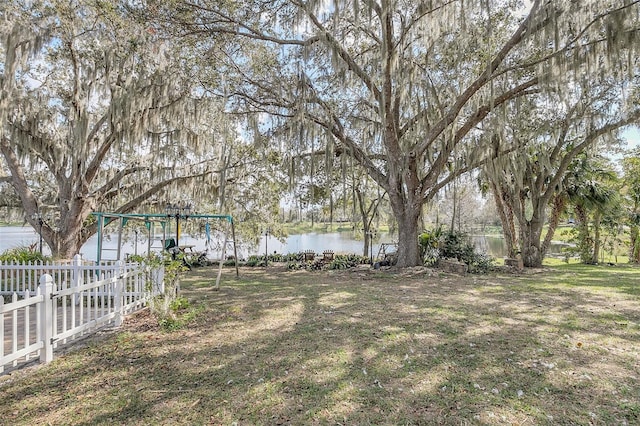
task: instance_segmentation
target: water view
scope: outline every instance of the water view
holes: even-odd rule
[[[238,244],[238,253],[241,258],[254,254],[274,253],[292,253],[310,250],[320,253],[326,250],[332,250],[337,253],[351,253],[362,254],[363,246],[363,240],[350,231],[340,232],[293,234],[281,241],[271,236],[267,237],[263,235],[257,245]],[[0,228],[0,252],[17,247],[32,246],[38,249],[39,239],[38,233],[28,226],[9,226]],[[141,234],[137,238],[133,234],[123,240],[121,251],[123,258],[132,254],[147,254],[150,248],[151,252],[162,252],[162,244],[161,237],[153,238],[150,245],[146,236]],[[194,251],[208,251],[208,257],[212,259],[220,258],[223,236],[219,235],[208,243],[204,237],[196,238],[185,234],[180,240],[180,246],[193,246]],[[506,256],[503,238],[496,236],[474,236],[473,241],[478,249],[496,258],[502,258]],[[117,259],[117,235],[106,235],[103,244],[102,259]],[[85,259],[92,260],[97,259],[97,236],[93,236],[81,249],[81,253]],[[376,238],[369,255],[377,256],[382,244],[394,242],[393,237],[388,234],[384,233]],[[549,255],[555,256],[561,254],[561,248],[567,245],[560,243],[555,243],[551,246]],[[233,246],[227,246],[227,255],[232,254]],[[44,243],[42,252],[49,254],[48,247]]]
[[[312,250],[319,253],[325,250],[332,250],[337,253],[356,253],[361,254],[363,249],[363,241],[355,236],[353,232],[345,232],[293,234],[281,241],[272,236],[267,237],[262,235],[257,245],[242,243],[238,243],[238,255],[243,258],[253,254],[262,254],[266,252],[291,253]],[[7,226],[0,228],[0,252],[17,247],[33,246],[37,251],[39,243],[39,235],[30,227]],[[161,235],[151,239],[150,245],[146,235],[141,233],[137,239],[135,235],[129,235],[123,239],[121,251],[123,257],[132,254],[145,254],[149,252],[161,252],[163,247]],[[224,235],[212,235],[212,240],[208,243],[205,237],[195,238],[189,235],[180,235],[180,246],[191,246],[194,251],[208,251],[210,259],[220,258]],[[105,236],[103,243],[103,259],[117,259],[117,233]],[[81,253],[85,259],[92,260],[97,259],[97,251],[98,239],[95,235],[82,246]],[[382,243],[393,242],[387,234],[382,234],[374,242],[371,253],[376,256]],[[49,250],[45,243],[43,247],[43,253],[50,254]],[[227,248],[227,255],[232,253],[233,248],[230,244]],[[173,237],[168,234],[167,238]]]

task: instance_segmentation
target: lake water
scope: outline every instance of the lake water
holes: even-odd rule
[[[267,237],[262,235],[257,245],[239,244],[238,251],[239,256],[244,257],[254,254],[264,254],[266,249],[269,253],[293,253],[308,250],[312,250],[319,253],[325,250],[332,250],[337,253],[354,253],[361,254],[363,249],[363,241],[355,238],[352,232],[317,233],[297,234],[288,236],[283,242],[272,236]],[[39,242],[39,235],[29,226],[20,227],[12,226],[0,227],[0,252],[13,248],[28,246]],[[219,258],[221,251],[223,236],[213,237],[214,242],[208,246],[205,238],[194,238],[188,235],[181,235],[180,246],[191,245],[195,251],[209,250],[210,258]],[[140,234],[137,243],[134,234],[123,240],[121,252],[123,255],[128,254],[147,254],[149,246],[146,235]],[[103,242],[103,259],[115,259],[117,255],[117,235],[107,235]],[[93,235],[83,246],[80,251],[84,259],[95,260],[97,256],[97,236]],[[374,241],[372,253],[376,257],[381,243],[392,241],[387,234],[382,234]],[[161,252],[163,245],[159,237],[151,241],[151,252]],[[231,245],[227,247],[227,254],[231,254],[233,249]],[[49,254],[49,250],[45,242],[43,252]]]
[[[242,244],[238,247],[239,256],[244,257],[253,254],[262,254],[266,252],[293,253],[310,250],[320,253],[326,250],[332,250],[337,253],[351,253],[362,254],[363,242],[351,232],[341,232],[294,234],[289,236],[282,242],[272,236],[266,237],[262,235],[257,246]],[[27,246],[39,242],[39,235],[30,227],[7,226],[0,228],[0,253],[8,249],[23,246]],[[505,256],[504,240],[496,236],[474,236],[473,240],[476,247],[494,257],[501,258]],[[201,251],[208,249],[210,258],[220,258],[222,237],[219,242],[207,245],[205,238],[196,238],[186,235],[181,237],[179,245],[192,245],[194,250]],[[127,254],[146,254],[148,250],[147,236],[140,234],[136,245],[135,237],[131,236],[123,242],[121,252],[123,257]],[[117,252],[117,235],[111,235],[106,237],[103,243],[103,259],[115,259]],[[81,249],[81,253],[85,259],[95,260],[97,256],[97,237],[93,236]],[[381,234],[374,241],[372,249],[373,257],[377,256],[381,243],[392,243],[392,237],[387,234]],[[162,243],[159,237],[152,241],[151,252],[160,252],[162,248]],[[559,254],[562,244],[552,244],[550,255]],[[232,254],[232,246],[228,246],[226,254]],[[50,254],[45,242],[44,249],[45,254]]]

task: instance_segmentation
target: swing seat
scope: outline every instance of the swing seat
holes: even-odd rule
[[[170,238],[165,241],[164,249],[171,255],[171,256],[173,260],[177,260],[177,256],[181,251],[181,250],[177,245],[174,238]],[[184,263],[184,258],[183,261]]]
[[[174,238],[170,238],[165,240],[164,249],[167,251],[175,247],[177,247],[177,245]]]

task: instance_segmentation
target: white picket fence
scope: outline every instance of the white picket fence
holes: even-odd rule
[[[20,363],[37,357],[45,363],[53,360],[54,349],[108,325],[120,326],[123,316],[142,308],[152,296],[163,292],[164,269],[151,270],[144,265],[134,263],[114,262],[99,264],[84,262],[80,256],[76,256],[71,263],[40,263],[28,264],[0,263],[0,374],[8,367],[15,367]]]

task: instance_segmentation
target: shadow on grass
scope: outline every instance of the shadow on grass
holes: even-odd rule
[[[188,328],[172,333],[136,327],[136,320],[101,344],[67,355],[52,364],[3,383],[2,411],[13,424],[126,424],[510,424],[630,424],[640,422],[639,299],[626,289],[640,272],[629,268],[619,289],[604,275],[599,283],[590,269],[562,268],[530,276],[461,276],[423,274],[358,272],[296,272],[244,270],[239,280],[226,271],[222,289],[215,293],[208,285],[215,270],[194,270],[183,286],[183,295],[204,310]]]

